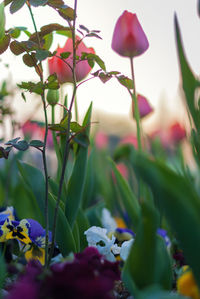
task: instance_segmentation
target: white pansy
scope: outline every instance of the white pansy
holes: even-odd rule
[[[121,247],[120,254],[121,259],[124,261],[127,259],[132,245],[134,241],[134,239],[131,239],[128,241],[123,242]]]
[[[102,222],[103,227],[107,229],[108,232],[115,231],[116,227],[117,229],[117,224],[113,217],[111,215],[110,211],[108,209],[104,208],[102,210],[101,224]]]
[[[114,243],[116,239],[112,234],[112,239],[108,238],[107,233],[107,229],[99,227],[93,226],[83,233],[86,235],[88,246],[93,246],[97,248],[100,254],[104,255],[108,261],[115,261],[115,254],[119,254],[121,248],[116,245],[118,244],[114,244]]]

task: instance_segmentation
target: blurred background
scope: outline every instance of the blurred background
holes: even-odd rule
[[[184,108],[184,104],[179,87],[179,72],[174,33],[174,14],[177,14],[181,29],[184,44],[187,57],[192,68],[198,75],[200,67],[200,43],[198,42],[200,34],[200,22],[197,12],[197,0],[188,1],[176,0],[163,1],[157,0],[148,1],[144,0],[104,0],[98,1],[78,0],[77,26],[82,24],[91,29],[101,30],[102,40],[92,37],[85,39],[85,44],[89,47],[93,47],[98,55],[105,61],[107,71],[118,71],[125,75],[130,77],[129,59],[121,57],[111,49],[111,41],[115,23],[124,10],[136,13],[149,41],[150,46],[146,53],[135,59],[136,91],[145,96],[154,108],[154,112],[143,120],[144,131],[150,132],[174,122],[178,121],[187,127],[187,115]],[[77,96],[79,113],[81,119],[92,100],[93,102],[93,121],[99,122],[94,125],[95,129],[110,134],[128,135],[135,131],[135,123],[132,118],[131,111],[131,100],[127,91],[114,78],[104,85],[98,78],[89,81],[79,87]],[[38,81],[34,69],[29,68],[23,64],[21,56],[15,57],[8,49],[0,58],[0,81],[9,80],[8,89],[16,89],[16,83],[31,80]],[[16,112],[16,120],[22,122],[31,119],[43,120],[43,110],[37,108],[40,102],[39,97],[26,93],[27,103],[23,101],[20,91],[16,91],[15,95],[10,98],[13,108]],[[6,29],[16,26],[26,26],[29,31],[34,31],[27,7],[12,15],[8,12],[10,7],[6,7]],[[38,28],[49,23],[58,23],[66,25],[64,20],[52,9],[39,7],[33,10]],[[67,38],[56,34],[51,50],[55,50],[59,44],[62,48]],[[71,94],[71,86],[64,85],[64,94]],[[47,76],[49,71],[45,61],[44,68]],[[73,7],[73,1],[66,1],[67,5]],[[26,36],[22,32],[20,40],[25,40]],[[58,120],[61,115],[58,113]],[[98,65],[94,70],[98,69]]]

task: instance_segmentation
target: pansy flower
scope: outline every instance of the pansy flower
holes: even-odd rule
[[[99,227],[93,226],[83,233],[87,236],[86,237],[88,242],[88,246],[96,247],[98,249],[99,253],[105,256],[107,260],[111,261],[115,261],[115,255],[119,255],[120,251],[120,247],[116,244],[115,243],[116,238],[115,238],[113,234],[110,239],[107,235],[107,229]]]
[[[15,212],[13,207],[9,207],[5,208],[1,208],[0,211],[0,242],[6,242],[7,240],[7,234],[10,232],[9,227],[9,226],[14,219],[15,221]]]
[[[4,208],[0,208],[0,222],[5,221],[8,217],[11,220],[15,220],[16,216],[15,215],[15,211],[13,207],[11,205],[10,207]]]
[[[25,256],[26,260],[30,260],[34,259],[35,260],[39,260],[42,265],[44,265],[45,261],[45,238],[46,232],[40,224],[36,221],[32,219],[27,219],[27,221],[29,225],[28,235],[31,241],[24,249],[25,251]],[[51,237],[52,239],[51,233],[50,231],[49,234],[49,242],[51,242]]]
[[[32,219],[24,219],[20,221],[12,221],[8,218],[4,219],[6,220],[0,222],[0,242],[4,242],[10,239],[18,239],[20,247],[24,251],[26,260],[30,260],[32,259],[39,260],[42,265],[44,264],[45,256],[45,231],[41,225],[36,221]],[[49,242],[51,242],[51,234],[49,231]]]

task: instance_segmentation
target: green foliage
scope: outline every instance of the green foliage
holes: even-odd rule
[[[5,281],[7,274],[7,269],[6,264],[4,259],[4,255],[3,257],[2,253],[0,253],[0,298],[2,295],[2,293],[1,293],[4,286]]]
[[[36,201],[43,215],[44,215],[45,195],[45,183],[43,175],[40,170],[30,165],[23,162],[18,162],[18,167],[21,175],[24,181],[27,185],[34,195]],[[61,251],[64,256],[72,252],[76,251],[76,247],[72,232],[68,222],[61,207],[59,207],[56,231],[56,241]],[[56,201],[53,195],[49,193],[49,218],[50,230],[52,230],[53,220],[55,207],[56,205]]]
[[[146,156],[137,154],[133,160],[134,168],[145,182],[150,186],[154,195],[156,205],[161,212],[163,213],[172,229],[175,233],[177,239],[184,253],[186,259],[193,271],[198,285],[200,285],[200,269],[198,261],[199,251],[200,253],[200,220],[199,216],[200,212],[200,201],[199,197],[190,181],[186,178],[178,174],[165,165],[165,164],[158,161],[153,161],[147,158]]]
[[[3,39],[5,35],[5,19],[4,8],[4,4],[3,1],[0,5],[0,42],[2,38]]]
[[[110,160],[111,166],[115,176],[117,184],[118,189],[121,195],[123,202],[123,203],[130,218],[130,220],[133,226],[133,229],[136,233],[138,225],[138,224],[140,217],[140,206],[138,201],[136,197],[132,191],[127,181],[126,181],[118,170],[115,164],[112,160]]]
[[[105,63],[103,61],[98,55],[91,53],[87,53],[83,52],[81,58],[81,60],[83,60],[87,59],[88,63],[91,67],[93,67],[95,62],[100,66],[103,71],[106,71]]]
[[[0,41],[0,54],[1,54],[6,51],[9,46],[10,42],[10,35],[6,34]]]
[[[26,2],[26,0],[13,0],[10,6],[10,12],[13,14],[22,8]]]
[[[65,210],[66,216],[71,226],[73,227],[76,218],[78,213],[79,208],[81,207],[82,203],[81,204],[83,194],[83,190],[86,176],[87,160],[88,151],[87,147],[79,146],[78,151],[77,149],[73,170],[68,184],[67,191],[66,204],[66,208]],[[92,108],[92,102],[90,105],[83,121],[83,126],[89,125],[91,116]],[[88,137],[90,127],[86,127],[85,133]]]

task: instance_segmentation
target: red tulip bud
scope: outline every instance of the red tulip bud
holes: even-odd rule
[[[136,15],[131,13],[127,11],[124,11],[124,12],[119,18],[116,24],[113,35],[112,44],[112,49],[120,55],[122,56],[129,57],[134,57],[140,55],[146,51],[148,49],[149,45],[147,38],[140,24]]]
[[[140,116],[140,118],[142,118],[150,114],[153,110],[153,109],[150,105],[147,99],[143,96],[139,94],[137,96],[138,103],[138,107]],[[134,104],[132,101],[132,111],[134,117]]]

